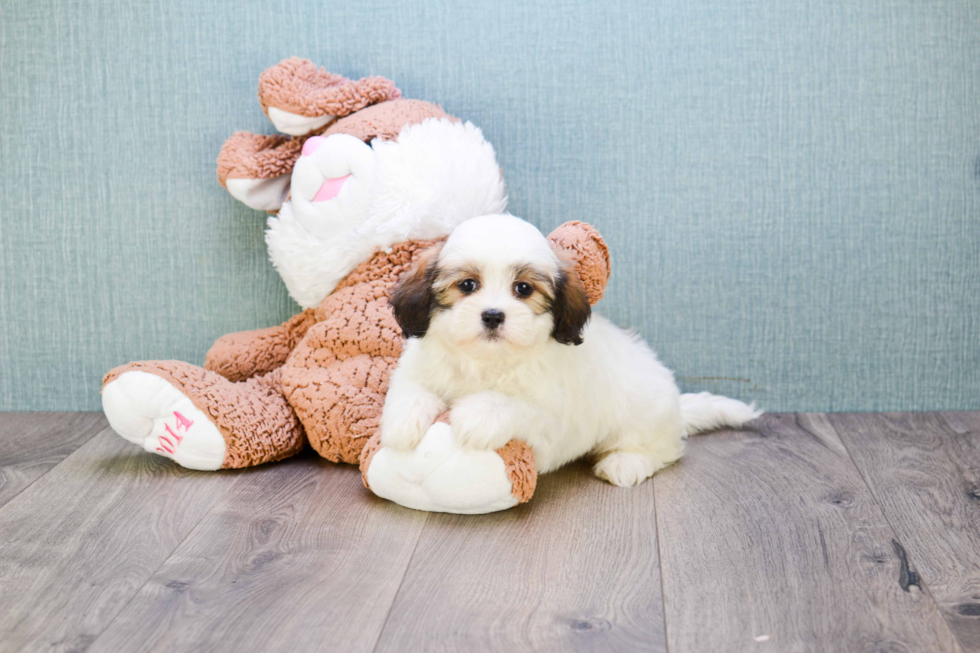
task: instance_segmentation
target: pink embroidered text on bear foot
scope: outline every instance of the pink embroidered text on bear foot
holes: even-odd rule
[[[170,459],[187,469],[218,470],[224,462],[226,447],[223,436],[214,423],[191,402],[190,398],[160,375],[167,363],[147,364],[140,369],[126,369],[115,375],[102,389],[103,408],[112,428],[124,438],[141,446],[144,450]]]
[[[170,425],[165,422],[164,427],[169,436],[165,435],[159,435],[157,451],[163,453],[175,454],[177,446],[181,444],[183,436],[179,434],[182,428],[185,434],[194,422],[188,419],[179,412],[174,410],[175,423],[176,422],[174,429],[171,429]]]

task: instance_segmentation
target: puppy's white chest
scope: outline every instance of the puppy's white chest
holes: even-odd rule
[[[554,379],[542,378],[541,370],[530,370],[518,364],[508,364],[503,361],[484,361],[454,361],[448,365],[433,365],[426,376],[433,384],[432,389],[450,404],[457,400],[470,395],[483,392],[495,392],[510,396],[532,399],[548,384],[554,385]]]

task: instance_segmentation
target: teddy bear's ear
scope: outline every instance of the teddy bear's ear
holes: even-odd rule
[[[280,135],[268,136],[236,131],[225,143],[218,157],[217,168],[219,181],[231,195],[251,208],[266,211],[277,211],[288,195],[292,168],[301,151],[304,139]]]
[[[607,245],[596,229],[590,225],[579,221],[571,221],[563,224],[549,234],[548,239],[552,246],[562,259],[570,261],[573,265],[576,272],[587,295],[589,303],[593,305],[602,298],[611,272],[610,258]]]

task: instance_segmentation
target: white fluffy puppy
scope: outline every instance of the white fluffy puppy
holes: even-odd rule
[[[394,290],[390,304],[408,340],[390,384],[380,425],[383,445],[400,451],[414,448],[439,415],[449,408],[453,432],[463,447],[495,450],[515,438],[531,446],[539,473],[546,473],[587,454],[596,455],[595,474],[618,486],[633,486],[682,456],[686,434],[721,426],[738,426],[760,414],[742,402],[707,394],[681,395],[670,372],[640,338],[591,313],[586,293],[572,265],[561,258],[533,225],[511,215],[491,215],[468,220],[455,229],[442,247],[430,250]]]

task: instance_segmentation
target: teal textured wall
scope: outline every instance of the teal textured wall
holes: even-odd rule
[[[411,3],[391,0],[259,2],[182,0],[126,3],[89,0],[5,0],[0,9],[0,409],[97,409],[100,376],[111,367],[133,359],[172,358],[200,362],[211,341],[223,333],[277,323],[296,310],[265,256],[262,215],[236,204],[215,181],[215,156],[233,130],[271,131],[254,96],[261,70],[294,53],[351,77],[378,74],[394,78],[407,96],[430,100],[481,126],[498,151],[514,211],[546,230],[570,218],[590,221],[602,231],[614,255],[614,277],[599,310],[646,335],[686,388],[727,393],[778,410],[980,409],[980,3],[964,0],[749,0],[582,2]]]

